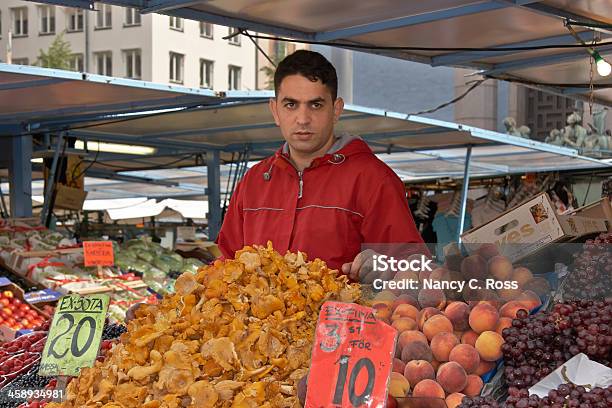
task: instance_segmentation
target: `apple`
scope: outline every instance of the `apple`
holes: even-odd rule
[[[0,300],[0,305],[4,307],[9,306],[11,302],[10,301],[9,299],[3,298],[1,299]]]
[[[23,303],[20,299],[16,298],[15,297],[12,301],[14,304],[19,305],[23,304]]]
[[[13,304],[10,304],[6,307],[12,311],[14,311],[18,308],[17,306]]]
[[[11,299],[12,298],[14,298],[14,296],[13,292],[12,292],[8,290],[7,290],[2,293],[2,295],[3,297]]]
[[[7,316],[11,316],[13,314],[13,310],[9,308],[4,309],[3,311]]]
[[[30,321],[27,319],[23,319],[20,322],[24,327],[28,327],[26,326],[30,325]]]

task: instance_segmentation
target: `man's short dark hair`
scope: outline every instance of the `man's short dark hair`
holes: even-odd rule
[[[299,50],[285,58],[280,62],[275,72],[274,79],[275,92],[278,93],[281,83],[285,77],[298,74],[303,76],[314,82],[320,80],[330,91],[332,96],[332,100],[336,101],[338,84],[337,75],[335,68],[324,56],[319,53],[307,50]]]

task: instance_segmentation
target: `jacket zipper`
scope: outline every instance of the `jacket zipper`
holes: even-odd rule
[[[298,195],[298,199],[301,199],[303,194],[303,173],[302,171],[298,171],[297,173],[299,178],[299,186]]]
[[[287,158],[283,155],[280,156],[284,159],[295,169],[299,179],[298,186],[298,199],[301,199],[303,195],[303,184],[304,186],[303,177],[303,171],[299,171],[292,161]]]

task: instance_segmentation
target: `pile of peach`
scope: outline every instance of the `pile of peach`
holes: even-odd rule
[[[446,399],[446,406],[453,408],[460,404],[462,397],[480,395],[483,385],[482,375],[492,370],[502,355],[501,347],[504,341],[501,335],[503,329],[511,326],[518,310],[523,309],[531,311],[541,305],[540,298],[535,292],[521,287],[511,293],[500,291],[483,292],[474,297],[474,293],[462,293],[458,295],[470,300],[458,300],[456,295],[433,289],[422,289],[416,292],[382,291],[376,297],[372,305],[378,318],[391,324],[399,332],[389,389],[389,395],[395,398],[410,396]],[[522,278],[524,283],[532,279],[531,272],[524,268],[510,269],[507,279]],[[430,274],[438,279],[448,279],[448,269],[438,268]],[[508,261],[497,256],[490,259],[489,266]],[[401,280],[412,272],[402,272]],[[430,399],[425,406],[432,407]],[[473,261],[466,257],[467,262]]]

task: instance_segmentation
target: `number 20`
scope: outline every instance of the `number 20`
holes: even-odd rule
[[[365,357],[357,361],[351,372],[349,380],[348,389],[349,399],[352,405],[356,407],[362,405],[370,395],[373,389],[375,381],[375,368],[373,363],[369,358]],[[341,405],[344,392],[348,369],[349,357],[348,355],[342,355],[339,360],[340,364],[339,372],[333,399],[333,403],[337,405]],[[360,395],[356,395],[355,390],[355,382],[362,368],[366,368],[368,377],[367,385],[364,390]]]
[[[79,322],[73,335],[70,350],[75,357],[80,357],[85,354],[93,342],[96,328],[96,321],[91,316],[87,316]],[[66,330],[55,337],[51,343],[48,351],[48,355],[60,359],[65,357],[68,352],[66,349],[61,355],[55,351],[55,345],[58,340],[72,329],[75,323],[74,316],[67,314],[61,316],[57,323],[58,324],[63,319],[68,320],[69,325]],[[80,350],[77,343],[79,332],[86,322],[89,326],[89,334],[87,340],[84,345]]]

